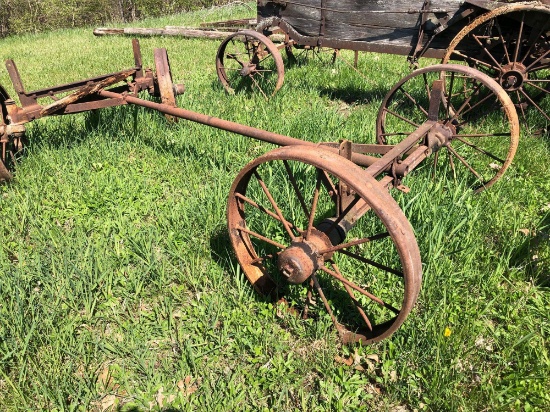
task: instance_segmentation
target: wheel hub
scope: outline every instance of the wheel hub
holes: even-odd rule
[[[441,147],[448,146],[453,139],[453,137],[457,132],[457,126],[453,123],[457,121],[454,119],[450,122],[446,122],[444,123],[440,122],[434,125],[431,130],[427,133],[425,144],[430,148],[433,153],[441,149]]]
[[[278,256],[278,267],[281,273],[289,283],[296,284],[301,284],[316,272],[318,268],[324,264],[325,257],[330,257],[330,254],[325,254],[319,253],[333,245],[324,233],[316,229],[312,229],[307,241],[301,238],[293,243]]]
[[[242,77],[248,76],[256,71],[256,64],[250,63],[246,63],[239,72]]]
[[[515,62],[517,63],[511,63],[504,66],[501,74],[499,80],[500,85],[508,92],[517,90],[521,88],[525,79],[526,79],[528,75],[526,67],[523,64]]]

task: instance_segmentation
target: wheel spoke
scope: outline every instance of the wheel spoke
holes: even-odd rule
[[[537,43],[537,39],[541,39],[544,38],[544,34],[547,29],[548,23],[548,19],[545,24],[542,27],[537,36],[533,37],[532,36],[532,41],[530,42],[530,46],[529,48],[524,55],[524,56],[520,63],[524,64],[526,59],[531,55],[533,49]],[[548,46],[548,42],[546,41],[546,42]]]
[[[525,15],[525,11],[523,11],[522,14],[519,30],[518,37],[516,42],[516,46],[514,54],[513,63],[512,67],[515,68],[516,63],[521,49],[522,38],[524,25]]]
[[[315,289],[321,298],[332,320],[336,327],[339,324],[337,320],[327,299],[326,298],[324,293],[315,274],[314,273],[311,277],[313,281]]]
[[[288,246],[286,246],[266,237],[256,232],[255,232],[243,227],[238,227],[237,230],[246,233],[251,236],[255,237],[267,243],[280,249],[284,249]]]
[[[409,95],[411,94],[409,93],[403,89],[400,89],[403,94],[418,108],[421,112],[427,116],[428,116],[428,114],[427,110],[423,107],[415,100],[413,96]]]
[[[319,254],[323,254],[332,253],[336,251],[354,246],[357,246],[369,242],[386,238],[390,236],[388,232],[384,232],[379,234],[364,238],[345,243],[328,248],[318,252]]]
[[[399,277],[403,277],[403,273],[400,271],[374,261],[344,249],[342,249],[337,252],[344,254],[357,260],[387,272],[395,275]]]
[[[522,88],[522,89],[519,90],[524,97],[529,101],[531,105],[535,106],[544,116],[548,120],[550,121],[550,116],[543,111]]]
[[[448,155],[449,163],[450,164],[453,175],[453,177],[456,181],[457,176],[456,173],[456,169],[452,152],[449,150],[447,151]]]
[[[471,173],[475,175],[480,182],[484,183],[485,180],[483,178],[461,155],[457,153],[455,149],[451,146],[447,146],[448,150],[468,169]]]
[[[480,60],[471,56],[466,55],[456,50],[452,52],[454,56],[455,55],[461,57],[463,60],[471,62],[473,66],[482,66],[486,68],[486,69],[490,69],[494,71],[498,71],[498,68],[497,68],[493,66],[489,63],[482,60]]]
[[[309,219],[309,211],[302,194],[298,187],[295,177],[287,161],[283,159],[283,163],[287,172],[289,179],[301,205],[302,209],[304,212],[306,217]]]
[[[259,60],[258,64],[260,64],[267,60],[268,59],[272,57],[270,53],[268,52],[266,52],[267,54],[263,59]]]
[[[326,190],[332,201],[334,206],[338,205],[339,199],[339,194],[337,189],[335,185],[330,177],[326,171],[322,170],[320,171],[321,175],[321,180]]]
[[[489,58],[495,65],[496,66],[496,70],[502,71],[502,67],[485,46],[479,41],[478,36],[473,35],[474,40],[477,42]]]
[[[432,172],[432,180],[435,179],[436,172],[437,170],[437,166],[439,158],[439,155],[440,151],[436,151],[434,155],[433,165]]]
[[[499,34],[500,40],[502,44],[506,58],[508,64],[512,63],[511,62],[507,46],[499,23],[497,19],[495,19],[495,25]]]
[[[259,174],[257,170],[255,170],[254,175],[268,199],[284,227],[286,231],[289,235],[292,241],[296,238],[291,230],[287,221],[283,216],[281,211],[267,187]]]
[[[261,263],[269,259],[275,259],[278,255],[279,254],[273,255],[275,254],[267,254],[267,255],[260,257],[258,257],[254,259],[250,262],[252,265],[256,264]]]
[[[282,223],[280,216],[273,212],[267,209],[263,206],[255,202],[251,199],[237,192],[236,196],[237,198],[242,200],[247,203],[261,211],[265,213],[276,220]],[[286,221],[286,223],[289,227],[301,232],[300,228],[296,227],[292,222]]]
[[[445,115],[447,119],[450,119],[451,115],[450,117],[451,100],[454,83],[455,73],[453,72],[452,74],[450,83],[449,88],[449,97],[445,100],[447,100],[446,109]],[[430,95],[431,97],[431,92]]]
[[[268,97],[261,87],[255,79],[253,75],[249,75],[249,76],[252,81],[256,86],[258,89],[262,94],[267,101],[268,99]]]
[[[316,184],[313,197],[311,209],[309,216],[309,220],[305,237],[306,240],[309,239],[314,223],[314,218],[316,213],[318,202],[320,190],[321,182],[321,177],[319,172],[317,169],[317,175]]]
[[[350,286],[345,283],[343,284],[347,292],[366,325],[367,325],[368,329],[372,332],[373,328],[370,320],[364,311],[361,305],[357,299],[355,297],[353,291]],[[333,262],[331,262],[331,264],[334,270],[339,276],[343,277],[337,265]]]
[[[474,89],[471,95],[467,97],[458,110],[454,110],[453,117],[458,118],[461,114],[462,116],[466,113],[472,110],[472,109],[480,104],[490,97],[490,95],[487,96],[479,102],[478,102],[468,110],[464,113],[462,112],[470,103],[472,99],[479,91],[482,87],[483,85],[479,82]]]
[[[526,69],[527,72],[531,71],[537,64],[538,63],[545,58],[550,54],[550,49],[548,49],[529,65]]]
[[[407,123],[408,123],[416,128],[418,128],[420,125],[416,123],[415,123],[408,119],[400,115],[399,114],[388,109],[385,109],[386,113],[388,113]]]
[[[468,146],[482,154],[483,154],[501,163],[502,165],[504,162],[504,160],[481,148],[466,140],[463,137],[459,136],[454,137]]]
[[[517,98],[516,103],[516,107],[518,107],[520,109],[522,118],[524,118],[525,120],[526,116],[525,109],[523,104],[521,104],[522,98],[519,90],[516,90],[514,94],[515,94]]]
[[[460,112],[462,115],[463,116],[476,108],[484,103],[489,99],[492,97],[494,98],[494,96],[490,94],[486,94],[488,95],[484,97],[473,105],[467,110],[463,112]],[[468,104],[470,100],[472,96],[471,95],[469,99],[468,100]],[[462,122],[461,125],[463,125],[467,122]]]
[[[344,277],[333,271],[324,266],[323,265],[320,269],[324,272],[330,275],[344,284],[348,285],[351,288],[357,291],[367,297],[381,306],[386,308],[395,313],[395,314],[399,314],[400,310],[396,309],[391,305],[385,302],[381,299],[352,282],[348,280]]]
[[[534,88],[538,89],[541,92],[546,94],[550,93],[550,90],[547,89],[539,86],[540,85],[536,84],[537,81],[533,81],[529,80],[524,83],[528,84]],[[550,79],[549,79],[542,81],[538,81],[539,82],[543,82],[545,83],[550,81]],[[524,87],[521,88],[524,89]]]
[[[547,79],[526,79],[524,82],[533,86],[533,87],[537,87],[536,84],[537,83],[549,83],[550,81],[550,79],[546,78]],[[545,92],[547,93],[550,91],[547,89],[540,88],[540,90]]]

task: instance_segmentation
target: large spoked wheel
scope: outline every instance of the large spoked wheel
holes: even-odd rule
[[[403,322],[415,303],[421,284],[421,263],[418,247],[410,224],[393,198],[371,177],[355,164],[327,150],[308,147],[293,146],[273,150],[250,163],[241,171],[231,187],[228,203],[228,226],[231,242],[242,269],[250,282],[259,293],[274,299],[283,297],[301,307],[305,315],[318,316],[323,305],[330,315],[345,343],[378,341],[391,335]]]
[[[536,109],[546,120],[550,120],[547,97],[550,93],[550,6],[517,4],[498,8],[478,17],[460,31],[450,44],[441,63],[446,63],[452,60],[460,60],[485,73],[495,80],[507,91],[522,117],[526,119],[526,109],[530,106]]]
[[[284,68],[281,54],[273,42],[264,35],[252,30],[243,30],[227,37],[219,47],[216,58],[216,68],[219,80],[229,93],[234,93],[244,89],[253,89],[259,92],[266,98],[276,93],[282,86],[284,79]]]
[[[427,119],[430,108],[430,97],[436,80],[443,80],[443,94],[437,113],[438,122],[452,130],[452,135],[441,149],[431,156],[432,173],[444,175],[450,173],[454,179],[463,179],[478,192],[494,184],[504,173],[511,163],[517,148],[519,137],[519,124],[516,110],[510,98],[496,82],[485,74],[466,66],[446,64],[432,66],[415,71],[398,82],[385,97],[379,111],[376,124],[378,142],[382,144],[396,144],[418,128]]]

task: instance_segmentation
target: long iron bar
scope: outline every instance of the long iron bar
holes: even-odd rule
[[[226,120],[202,114],[188,110],[146,100],[141,99],[130,95],[117,93],[105,90],[103,90],[97,93],[106,98],[121,99],[128,103],[149,108],[173,116],[235,133],[280,146],[286,146],[299,145],[319,148],[320,144],[302,140],[256,128]],[[363,167],[367,167],[372,165],[377,162],[379,158],[353,152],[351,160],[356,164]],[[324,150],[329,150],[338,154],[338,149],[333,147],[323,146]]]

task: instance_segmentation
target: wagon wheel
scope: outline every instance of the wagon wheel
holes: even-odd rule
[[[382,144],[396,144],[415,130],[428,119],[429,98],[434,80],[444,80],[444,90],[438,112],[438,122],[451,128],[453,133],[448,144],[431,156],[434,175],[450,172],[455,179],[462,178],[478,192],[494,184],[510,165],[517,149],[519,137],[519,124],[517,114],[511,99],[496,82],[485,74],[466,66],[445,64],[427,67],[417,70],[400,80],[385,97],[379,111],[376,124],[378,142]]]
[[[10,155],[9,144],[9,137],[7,133],[5,128],[6,124],[5,119],[4,106],[1,93],[2,91],[0,85],[0,151],[0,182],[5,182],[11,180],[13,176],[9,169],[9,159]]]
[[[517,4],[498,8],[478,17],[460,31],[450,44],[442,61],[444,64],[452,60],[461,60],[487,74],[498,82],[508,93],[522,117],[526,119],[526,109],[530,106],[534,107],[546,120],[550,121],[547,97],[550,93],[550,10],[549,6]]]
[[[228,202],[228,224],[230,239],[241,268],[258,293],[276,299],[284,296],[289,302],[304,302],[303,314],[314,317],[320,314],[324,305],[345,343],[378,341],[391,335],[403,322],[413,306],[419,292],[421,281],[421,264],[418,247],[410,224],[393,198],[372,178],[356,165],[340,156],[322,149],[313,150],[309,147],[292,146],[273,150],[253,161],[242,170],[232,185]],[[349,197],[339,195],[345,192]]]
[[[0,84],[0,182],[9,182],[13,177],[12,172],[16,164],[16,160],[21,153],[24,147],[24,127],[16,136],[8,134],[6,127],[7,125],[7,111],[5,105],[5,101],[9,99],[9,96],[3,87]]]
[[[158,89],[158,94],[160,95],[162,103],[172,107],[176,107],[174,87],[170,65],[166,49],[162,48],[156,48],[154,51],[154,56],[156,72],[156,78]],[[178,122],[177,118],[173,116],[165,114],[166,119],[172,122]]]
[[[276,93],[282,86],[284,79],[284,68],[281,54],[273,42],[263,34],[250,30],[243,30],[227,37],[219,47],[216,58],[216,68],[219,80],[229,93],[234,93],[242,89],[249,88],[257,90],[266,98]]]

